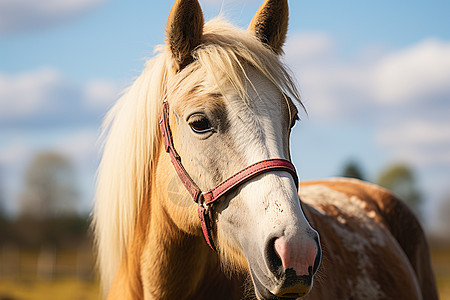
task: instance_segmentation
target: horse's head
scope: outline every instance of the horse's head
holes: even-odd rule
[[[265,1],[255,16],[248,30],[238,30],[218,20],[203,25],[203,15],[197,0],[178,0],[172,9],[167,26],[167,46],[172,56],[168,61],[173,72],[168,77],[166,100],[170,105],[169,120],[174,145],[188,174],[202,191],[208,191],[229,177],[256,162],[273,158],[290,159],[289,136],[297,117],[297,107],[289,96],[299,98],[295,87],[279,59],[287,30],[288,16],[287,0]],[[211,219],[213,239],[225,262],[250,269],[257,296],[264,299],[295,298],[305,295],[312,287],[312,278],[318,267],[321,253],[318,234],[309,224],[302,212],[297,191],[297,183],[288,172],[275,170],[263,173],[242,184],[213,204],[207,217]],[[162,180],[166,186],[168,196],[164,205],[169,216],[179,228],[194,235],[200,234],[196,205],[185,191],[177,174],[173,173]],[[173,167],[168,167],[170,160],[165,151],[161,151],[159,162],[172,172]]]

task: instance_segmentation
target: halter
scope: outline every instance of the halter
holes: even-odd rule
[[[243,169],[207,192],[202,192],[201,190],[188,174],[183,165],[180,157],[175,149],[169,124],[169,105],[167,101],[163,101],[163,111],[160,120],[160,128],[163,136],[166,152],[170,154],[171,161],[180,179],[194,200],[198,205],[198,214],[200,219],[202,231],[206,242],[212,250],[216,250],[212,237],[211,230],[211,223],[208,214],[212,205],[222,197],[242,184],[255,177],[260,174],[271,171],[285,171],[291,174],[298,189],[298,177],[296,173],[295,168],[289,160],[281,159],[266,159],[253,164]]]

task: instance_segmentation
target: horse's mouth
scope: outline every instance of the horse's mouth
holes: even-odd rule
[[[281,297],[278,298],[285,299],[296,299],[301,297],[305,295],[306,294],[302,294],[302,295],[298,293],[287,293],[285,294]]]
[[[251,272],[255,290],[255,293],[258,299],[263,300],[280,300],[297,299],[302,297],[308,294],[312,286],[312,276],[296,276],[295,280],[292,277],[284,281],[279,288],[272,289],[273,293],[260,281],[258,277],[253,270]]]

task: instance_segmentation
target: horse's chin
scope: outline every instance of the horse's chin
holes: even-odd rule
[[[251,267],[251,275],[254,287],[255,293],[257,298],[261,300],[279,300],[298,299],[307,295],[312,287],[312,278],[304,279],[301,284],[297,284],[295,288],[290,291],[286,291],[282,296],[278,296],[272,293],[260,280],[256,273]]]

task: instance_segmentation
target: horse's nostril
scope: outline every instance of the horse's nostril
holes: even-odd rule
[[[317,255],[320,253],[319,244],[314,239],[308,238],[300,239],[290,238],[286,236],[282,236],[273,240],[271,240],[267,250],[268,256],[271,261],[269,265],[272,272],[277,269],[283,272],[291,268],[298,276],[310,276],[314,274],[317,269],[320,262],[320,257]]]
[[[317,251],[316,257],[314,261],[314,265],[313,266],[311,275],[314,275],[317,271],[321,262],[322,252],[320,243],[318,237],[314,240],[316,241]]]
[[[278,238],[274,238],[270,239],[267,244],[265,253],[268,267],[270,271],[278,277],[282,275],[283,271],[282,262],[278,254],[275,249],[275,240]]]

